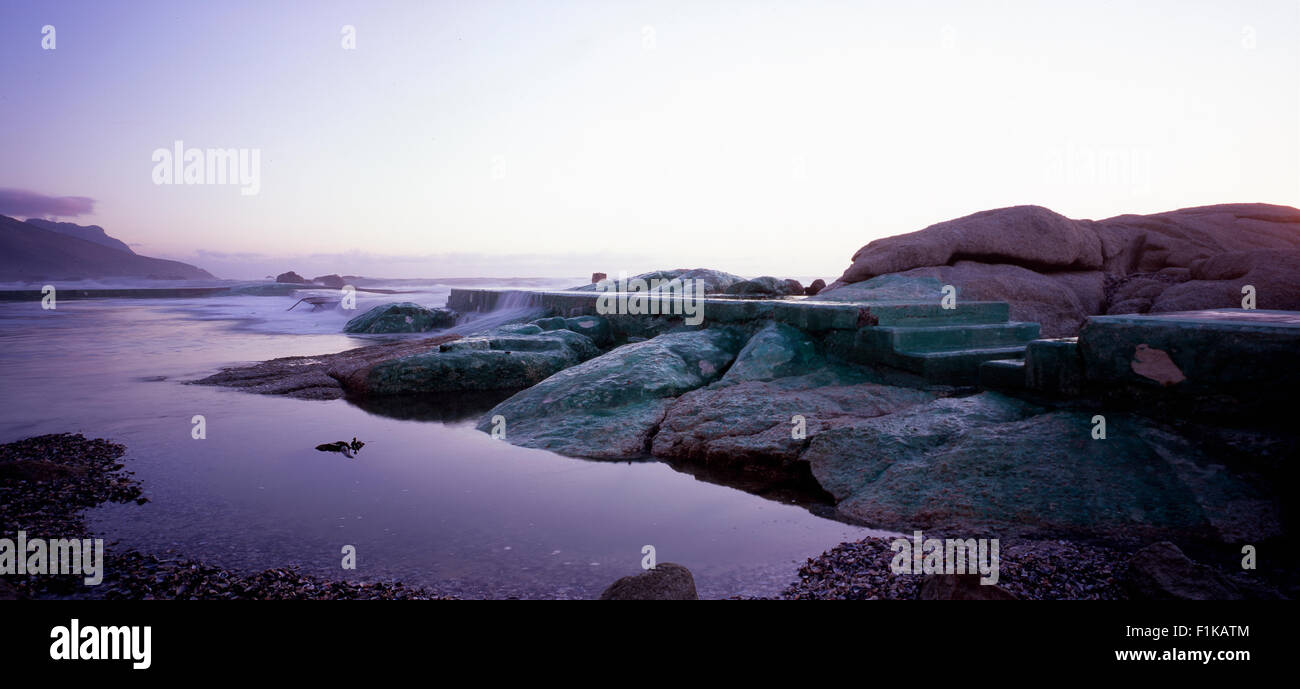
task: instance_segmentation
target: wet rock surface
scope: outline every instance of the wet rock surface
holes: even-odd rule
[[[492,431],[494,417],[501,417],[506,425],[505,439],[513,444],[544,449],[572,456],[613,459],[645,456],[648,442],[675,397],[720,378],[744,344],[744,333],[733,329],[721,328],[663,335],[647,341],[624,345],[596,358],[564,370],[506,400],[485,414],[478,424],[479,431]]]
[[[342,330],[347,333],[362,334],[416,333],[449,328],[457,324],[458,314],[447,309],[430,309],[411,302],[399,302],[376,306],[348,321]]]
[[[225,368],[214,374],[189,383],[237,388],[258,394],[281,395],[302,399],[338,399],[345,396],[345,390],[339,378],[367,368],[380,362],[437,349],[440,344],[459,339],[460,335],[444,335],[428,338],[372,345],[336,353],[313,356],[284,357],[250,365]]]

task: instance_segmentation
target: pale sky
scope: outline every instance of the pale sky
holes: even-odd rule
[[[713,267],[737,273],[837,277],[859,245],[980,210],[1018,204],[1041,204],[1071,217],[1096,218],[1226,202],[1263,202],[1300,206],[1300,0],[1241,2],[688,2],[248,2],[46,2],[0,7],[1,187],[95,199],[94,212],[60,220],[99,225],[143,254],[187,260],[226,278],[249,278],[286,270],[408,277],[581,275],[678,267]],[[152,155],[180,140],[188,147],[260,150],[260,193],[244,196],[236,185],[154,185]],[[56,48],[42,50],[43,26],[55,26]],[[344,25],[355,26],[355,50],[342,47]]]

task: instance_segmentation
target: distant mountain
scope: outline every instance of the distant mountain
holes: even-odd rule
[[[141,256],[132,252],[124,245],[120,248],[38,226],[0,215],[0,281],[72,280],[123,277],[165,279],[215,279],[208,271],[180,262]],[[105,239],[117,242],[104,234]],[[67,223],[53,223],[59,225],[71,225]]]
[[[38,218],[28,218],[26,223],[40,228],[90,241],[101,245],[130,253],[134,253],[127,244],[108,235],[102,227],[96,225],[88,226],[83,226],[72,223],[50,221]]]

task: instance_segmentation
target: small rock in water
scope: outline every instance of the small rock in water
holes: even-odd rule
[[[698,596],[692,574],[686,567],[673,563],[660,563],[653,569],[647,570],[640,574],[623,577],[616,581],[601,594],[600,600],[697,600]]]

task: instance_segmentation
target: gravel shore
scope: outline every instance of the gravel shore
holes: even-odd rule
[[[1023,599],[1126,599],[1122,583],[1130,554],[1126,552],[1064,541],[1021,541],[1012,543],[1000,542],[998,586]],[[889,566],[896,553],[890,548],[893,538],[868,538],[856,542],[844,543],[816,558],[810,558],[799,570],[799,579],[777,597],[787,600],[908,600],[917,598],[922,575],[894,575]]]

